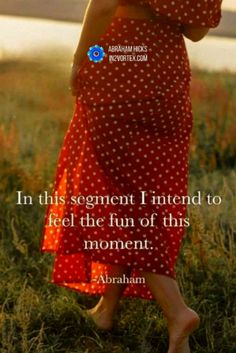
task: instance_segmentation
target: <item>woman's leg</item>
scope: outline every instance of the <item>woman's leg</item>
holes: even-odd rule
[[[200,321],[199,317],[196,312],[189,308],[184,301],[176,281],[169,277],[163,275],[159,275],[152,273],[146,272],[142,272],[142,274],[145,278],[147,284],[152,292],[154,296],[161,308],[167,320],[168,325],[169,337],[169,348],[168,353],[190,353],[190,350],[188,340],[189,335],[199,326]]]
[[[113,323],[113,317],[118,307],[119,301],[127,285],[125,284],[107,283],[105,292],[95,307],[89,310],[87,310],[87,314],[92,317],[97,326],[102,329],[106,330],[111,328]],[[114,265],[110,265],[110,269],[108,275],[110,277],[122,277],[124,273],[127,277],[130,276],[131,269],[126,267],[118,266]]]

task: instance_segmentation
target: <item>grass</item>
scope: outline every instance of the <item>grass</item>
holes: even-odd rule
[[[1,205],[1,238],[0,257],[1,281],[0,294],[1,308],[0,319],[1,341],[0,345],[2,353],[111,353],[147,353],[152,352],[165,353],[167,349],[167,337],[164,320],[155,303],[139,299],[131,299],[123,298],[116,326],[111,333],[101,333],[81,317],[81,309],[92,306],[97,299],[58,287],[49,283],[53,258],[48,254],[40,255],[39,246],[44,213],[44,207],[37,205],[21,207],[16,205],[16,190],[22,190],[33,195],[50,188],[56,164],[56,158],[65,132],[73,112],[73,101],[67,89],[68,72],[60,61],[55,67],[55,61],[52,57],[51,61],[10,60],[2,61],[0,65],[1,90],[0,95],[0,107],[1,121],[0,125]],[[235,353],[236,311],[236,259],[235,255],[236,233],[235,211],[236,203],[236,172],[235,168],[236,142],[235,114],[236,110],[236,76],[228,73],[211,73],[194,71],[192,89],[195,123],[191,147],[190,192],[193,193],[197,190],[207,193],[217,194],[222,197],[222,203],[218,206],[188,207],[192,225],[188,229],[177,267],[179,284],[190,305],[199,312],[202,320],[201,326],[191,339],[191,344],[195,353]]]

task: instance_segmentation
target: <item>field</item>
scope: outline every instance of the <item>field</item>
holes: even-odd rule
[[[40,238],[42,230],[44,208],[37,205],[23,207],[16,204],[16,191],[21,190],[35,196],[42,191],[50,189],[60,145],[73,112],[73,101],[68,90],[68,66],[50,56],[50,60],[7,60],[0,62],[0,78],[1,82],[0,95],[0,157],[1,179],[0,183],[1,199],[1,248],[0,253],[1,283],[0,292],[1,310],[0,317],[1,341],[0,345],[2,353],[155,353],[167,353],[167,336],[162,315],[155,303],[139,299],[122,299],[115,327],[110,333],[101,333],[81,317],[81,309],[92,306],[97,299],[66,290],[49,283],[53,257],[48,254],[42,255],[39,251]],[[223,197],[219,206],[190,207],[191,226],[187,231],[177,268],[179,285],[188,302],[201,315],[201,326],[191,338],[191,344],[194,353],[236,353],[235,333],[236,329],[236,220],[235,216],[236,202],[236,126],[235,122],[236,104],[236,75],[225,73],[214,74],[195,70],[193,74],[192,93],[195,124],[191,143],[190,194],[198,190]]]

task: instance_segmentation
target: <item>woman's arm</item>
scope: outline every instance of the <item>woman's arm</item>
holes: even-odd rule
[[[196,27],[189,25],[183,25],[182,28],[182,32],[185,37],[195,42],[199,41],[205,37],[209,30],[209,28],[203,27]]]
[[[98,40],[99,40],[100,36],[104,33],[112,18],[118,5],[118,0],[90,0],[89,4],[86,11],[83,23],[82,30],[78,46],[74,55],[74,64],[79,66],[84,58],[85,58],[88,51],[89,47],[95,45]]]

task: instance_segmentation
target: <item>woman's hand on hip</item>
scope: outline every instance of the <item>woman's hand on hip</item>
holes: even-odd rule
[[[79,81],[78,83],[79,76],[79,72],[80,66],[76,64],[72,64],[71,68],[70,81],[70,90],[72,95],[74,96],[78,96],[79,90]]]

